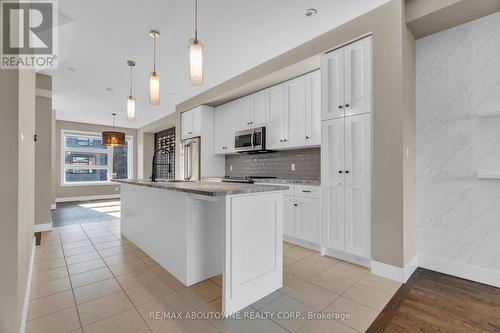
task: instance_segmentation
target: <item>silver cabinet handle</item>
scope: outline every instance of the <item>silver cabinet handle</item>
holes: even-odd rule
[[[255,131],[256,130],[252,131],[251,138],[251,145],[253,149],[254,147],[254,139]]]
[[[302,192],[307,193],[311,193],[311,191],[309,190],[302,190]]]

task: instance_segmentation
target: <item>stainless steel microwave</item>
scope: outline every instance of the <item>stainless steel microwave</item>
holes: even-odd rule
[[[245,152],[262,152],[266,150],[266,146],[265,142],[266,138],[266,127],[257,128],[239,131],[235,133],[235,151],[240,153]]]

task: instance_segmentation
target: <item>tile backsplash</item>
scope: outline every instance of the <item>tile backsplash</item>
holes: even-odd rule
[[[262,154],[248,154],[226,155],[225,160],[225,176],[244,176],[249,175],[268,176],[289,179],[320,180],[320,148],[309,148],[305,149],[289,150]],[[295,171],[292,171],[292,164],[295,164]]]

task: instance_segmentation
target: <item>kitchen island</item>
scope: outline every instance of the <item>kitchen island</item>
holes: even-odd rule
[[[121,183],[121,233],[184,284],[188,286],[218,275],[222,273],[222,312],[227,315],[237,312],[265,296],[282,287],[282,278],[283,192],[288,186],[222,183],[199,181],[167,181],[153,182],[146,180],[114,180]]]

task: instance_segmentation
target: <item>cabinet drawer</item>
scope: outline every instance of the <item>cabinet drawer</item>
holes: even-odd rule
[[[314,198],[320,198],[320,186],[308,185],[295,185],[295,196],[307,197]]]

